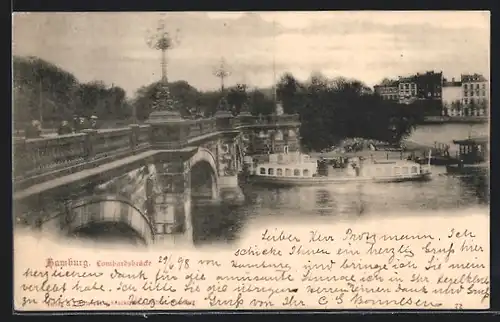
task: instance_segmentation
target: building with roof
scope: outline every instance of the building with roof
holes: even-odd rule
[[[406,78],[401,77],[399,78],[398,87],[398,97],[399,103],[404,104],[410,104],[414,102],[417,98],[417,84],[415,80],[415,76],[410,76],[412,77],[404,77]]]
[[[476,74],[465,74],[461,75],[462,102],[464,110],[464,116],[478,116],[487,115],[489,112],[489,82],[483,75],[475,73]]]
[[[379,84],[374,86],[374,92],[379,95],[385,100],[393,101],[394,102],[398,102],[399,100],[398,87],[398,81],[394,80],[385,79]]]

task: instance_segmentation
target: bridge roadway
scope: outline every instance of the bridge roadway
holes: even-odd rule
[[[298,131],[300,124],[297,115],[270,116],[263,119],[247,115],[236,116],[223,115],[214,118],[194,120],[166,120],[151,122],[147,125],[132,125],[128,128],[99,131],[85,130],[77,134],[28,140],[24,139],[14,139],[13,199],[17,222],[39,229],[55,227],[64,234],[76,235],[93,225],[108,230],[110,222],[114,227],[130,227],[145,243],[158,242],[174,236],[184,235],[190,238],[192,222],[190,211],[192,197],[197,196],[230,198],[237,199],[241,197],[236,177],[242,162],[241,150],[252,155],[251,147],[259,144],[286,145],[298,150]]]

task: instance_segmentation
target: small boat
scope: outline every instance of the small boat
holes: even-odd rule
[[[459,146],[456,158],[457,162],[455,164],[447,165],[447,173],[453,175],[464,175],[485,174],[489,173],[489,141],[488,137],[480,137],[472,138],[471,137],[461,140],[454,140],[453,143]]]
[[[413,181],[425,181],[431,179],[430,165],[421,165],[413,161],[399,160],[386,160],[382,161],[366,160],[361,161],[358,157],[349,159],[347,167],[343,172],[336,175],[320,175],[318,172],[318,165],[317,160],[311,158],[307,155],[298,153],[282,154],[269,155],[269,162],[256,163],[249,159],[246,159],[246,174],[244,181],[249,183],[278,185],[283,186],[318,185],[357,182],[372,182],[379,183]]]

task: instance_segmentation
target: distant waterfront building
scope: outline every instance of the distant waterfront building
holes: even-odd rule
[[[398,81],[394,80],[385,79],[379,85],[375,85],[374,88],[375,93],[379,95],[385,100],[393,101],[396,102],[399,100],[398,89]]]
[[[410,104],[414,102],[417,98],[417,84],[415,81],[415,76],[411,76],[411,77],[404,78],[400,77],[399,79],[398,90],[398,97],[399,103],[404,104]]]
[[[464,116],[473,116],[487,115],[489,110],[489,83],[487,79],[482,75],[474,73],[476,74],[469,75],[467,74],[461,75],[462,93],[462,102],[464,109]]]
[[[440,101],[442,100],[442,86],[443,76],[442,72],[437,73],[433,71],[429,71],[422,74],[418,73],[413,77],[417,85],[417,95],[418,99],[423,99],[427,100]]]
[[[361,92],[362,95],[369,95],[373,94],[373,90],[370,88],[365,86],[363,87],[362,87],[360,92]]]
[[[456,81],[453,77],[450,82],[445,78],[443,79],[442,94],[442,105],[443,103],[442,115],[449,116],[462,116],[463,112],[462,103],[462,84],[460,81]]]
[[[417,103],[424,107],[425,115],[442,115],[442,72],[428,71],[424,73],[419,73],[405,77],[399,77],[398,80],[391,80],[385,79],[381,84],[374,86],[375,92],[377,93],[385,99],[397,102],[401,104],[408,104]]]
[[[401,104],[409,104],[416,103],[424,108],[423,112],[427,115],[437,116],[442,114],[442,72],[428,71],[424,73],[417,73],[417,74],[405,77],[399,77],[398,82],[398,102]]]

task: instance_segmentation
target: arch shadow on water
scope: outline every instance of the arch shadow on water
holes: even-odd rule
[[[208,200],[217,199],[218,193],[218,185],[217,176],[212,165],[208,161],[204,160],[199,160],[191,166],[190,173],[191,171],[190,177],[191,197],[194,197],[196,199],[204,199]]]
[[[221,200],[218,195],[217,178],[212,166],[207,162],[202,160],[194,164],[191,168],[191,213],[193,232],[193,241],[195,246],[206,243],[229,242],[236,240],[243,225],[242,209],[242,205],[236,205]]]
[[[68,237],[83,239],[88,239],[100,242],[113,242],[138,245],[147,245],[154,240],[154,229],[148,216],[143,212],[129,200],[125,197],[117,196],[102,195],[100,196],[93,196],[80,201],[76,206],[68,207],[64,215],[66,219],[66,227]]]

